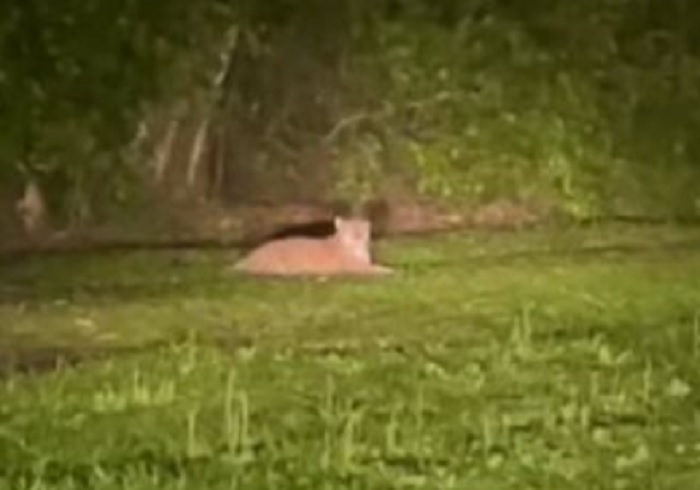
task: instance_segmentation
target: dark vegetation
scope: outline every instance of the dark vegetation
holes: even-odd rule
[[[0,14],[0,37],[3,65],[0,80],[0,172],[3,192],[14,197],[28,175],[40,182],[54,214],[71,223],[119,222],[129,227],[147,227],[152,204],[192,194],[222,203],[346,199],[365,201],[371,198],[421,194],[459,206],[509,197],[547,205],[560,214],[581,218],[617,215],[660,218],[697,216],[698,207],[700,68],[700,7],[693,1],[605,0],[572,3],[562,0],[506,1],[343,0],[339,2],[307,1],[179,0],[143,3],[126,0],[59,3],[34,0],[4,2]]]

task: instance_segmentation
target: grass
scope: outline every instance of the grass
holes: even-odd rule
[[[401,272],[394,277],[377,280],[258,280],[228,275],[222,267],[233,259],[230,253],[129,253],[73,257],[44,257],[2,266],[0,290],[0,344],[2,352],[29,355],[37,349],[116,349],[113,356],[41,373],[5,373],[0,385],[0,489],[209,489],[230,488],[331,489],[679,489],[694,488],[700,479],[700,233],[696,229],[615,227],[571,231],[458,235],[380,243],[379,254]],[[125,354],[118,348],[151,346]]]

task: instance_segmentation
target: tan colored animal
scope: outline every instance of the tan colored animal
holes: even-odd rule
[[[234,266],[235,270],[257,275],[315,275],[319,276],[340,275],[378,275],[392,273],[391,269],[372,263],[370,251],[371,225],[368,221],[360,219],[346,219],[335,217],[335,233],[327,238],[289,238],[271,241],[254,250]]]
[[[48,212],[43,195],[38,185],[33,181],[29,181],[25,186],[23,196],[16,202],[16,211],[21,221],[24,232],[27,237],[38,238],[45,235],[48,231]]]

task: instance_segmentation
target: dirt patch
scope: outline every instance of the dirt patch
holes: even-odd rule
[[[213,203],[180,203],[182,209],[172,208],[160,223],[139,231],[127,231],[114,227],[94,227],[68,232],[57,233],[41,243],[16,241],[0,243],[0,254],[6,257],[29,252],[75,251],[79,252],[147,248],[205,248],[211,246],[247,249],[271,238],[279,238],[294,235],[324,236],[333,232],[332,223],[335,215],[348,216],[353,214],[349,203],[337,201],[311,203],[252,204],[226,207]],[[497,230],[510,229],[516,230],[532,226],[548,218],[546,208],[528,203],[504,199],[474,207],[457,209],[414,198],[372,200],[357,208],[356,213],[371,220],[374,237],[430,233],[468,228]]]
[[[548,215],[548,211],[544,206],[529,202],[506,199],[499,199],[475,208],[470,214],[469,221],[473,227],[478,228],[495,230],[502,229],[510,229],[514,230],[526,228],[537,224],[544,220]]]

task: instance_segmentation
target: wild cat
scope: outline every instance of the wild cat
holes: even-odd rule
[[[372,263],[370,250],[371,228],[369,221],[358,219],[344,219],[337,216],[334,220],[335,233],[325,238],[294,237],[270,241],[255,249],[234,266],[234,270],[257,275],[315,275],[319,276],[340,275],[380,275],[392,273],[392,269]]]
[[[16,212],[21,222],[23,231],[27,237],[34,238],[38,238],[45,235],[48,231],[48,210],[41,190],[35,181],[31,180],[26,183],[22,197],[16,202],[15,207]]]

